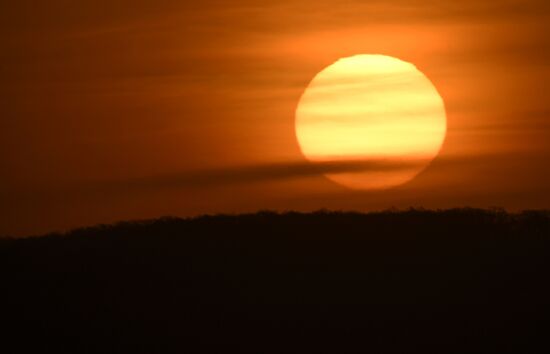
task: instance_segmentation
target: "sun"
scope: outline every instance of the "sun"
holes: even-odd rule
[[[295,123],[296,135],[302,152],[307,159],[313,162],[327,162],[350,161],[365,162],[366,169],[357,171],[329,173],[325,176],[344,186],[355,189],[385,189],[403,184],[413,179],[438,155],[446,134],[446,117],[443,99],[429,79],[412,64],[393,57],[381,55],[357,55],[340,59],[317,74],[305,90],[297,106]]]

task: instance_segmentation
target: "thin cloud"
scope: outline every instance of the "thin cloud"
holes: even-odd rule
[[[108,182],[102,186],[108,185],[114,189],[127,188],[134,188],[138,189],[145,188],[205,188],[215,186],[225,186],[229,185],[288,180],[313,177],[326,174],[343,173],[380,172],[416,169],[426,165],[429,161],[422,159],[409,159],[395,160],[379,159],[377,160],[349,160],[318,162],[298,161],[274,163],[192,171],[187,173],[154,176],[137,178],[115,182]],[[481,160],[500,158],[496,156],[461,156],[437,158],[437,168],[459,167],[470,164],[476,164]]]
[[[502,164],[511,159],[507,153],[487,153],[476,155],[453,155],[439,156],[431,162],[424,159],[413,159],[391,160],[386,159],[368,160],[348,160],[317,162],[312,162],[305,160],[230,167],[225,168],[198,170],[188,172],[135,178],[125,180],[98,182],[89,184],[93,189],[126,190],[195,188],[226,187],[226,186],[309,178],[326,174],[344,173],[403,171],[422,168],[424,166],[442,171],[468,169],[487,165],[487,161],[500,160]]]

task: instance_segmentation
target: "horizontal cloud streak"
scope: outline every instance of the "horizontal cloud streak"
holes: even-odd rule
[[[310,162],[305,160],[242,166],[192,171],[187,173],[162,175],[130,179],[123,181],[96,183],[95,187],[109,187],[115,190],[125,189],[158,188],[189,188],[221,186],[221,187],[229,185],[288,180],[313,177],[325,174],[338,173],[382,172],[415,169],[430,162],[423,159],[405,159],[401,160],[373,159],[371,160],[348,160],[317,162]],[[482,164],[489,159],[506,159],[504,155],[484,155],[480,156],[453,156],[436,158],[438,168],[460,168],[460,166]]]
[[[304,161],[259,165],[247,166],[223,169],[217,169],[193,172],[188,174],[162,177],[150,180],[146,179],[132,181],[129,183],[149,183],[165,185],[200,185],[205,186],[210,185],[234,183],[250,183],[274,180],[278,180],[309,177],[319,175],[331,173],[342,173],[376,171],[383,171],[406,170],[425,163],[423,160],[414,160],[409,160],[396,161],[382,160],[353,160],[318,162],[310,162]]]

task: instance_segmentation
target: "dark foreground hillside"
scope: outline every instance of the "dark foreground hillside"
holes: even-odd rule
[[[528,212],[510,215],[500,211],[463,209],[437,212],[427,211],[388,212],[371,214],[336,213],[286,214],[261,213],[252,215],[204,217],[191,220],[169,219],[94,227],[60,235],[0,242],[1,310],[0,317],[5,328],[1,333],[0,352],[69,353],[354,353],[550,353],[550,294],[548,283],[550,276],[550,214],[546,212]]]

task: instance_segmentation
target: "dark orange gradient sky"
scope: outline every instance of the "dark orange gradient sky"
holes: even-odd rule
[[[260,209],[295,210],[336,209],[367,210],[414,206],[433,208],[461,206],[523,208],[550,208],[550,6],[547,1],[343,1],[315,0],[273,1],[79,0],[22,1],[0,3],[0,234],[25,235],[113,221],[173,215],[184,216],[206,213],[254,211]],[[350,191],[324,178],[321,172],[331,172],[336,166],[309,166],[300,153],[294,130],[294,113],[302,92],[315,74],[341,57],[362,53],[385,54],[413,63],[432,80],[445,101],[449,129],[440,155],[418,178],[396,189],[374,192]]]

